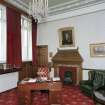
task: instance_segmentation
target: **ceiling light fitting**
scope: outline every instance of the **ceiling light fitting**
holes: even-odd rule
[[[28,9],[29,16],[33,17],[35,20],[36,21],[41,21],[42,19],[46,19],[47,18],[48,10],[48,0],[30,0],[29,5],[29,11]]]

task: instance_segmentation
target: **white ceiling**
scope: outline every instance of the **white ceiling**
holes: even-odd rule
[[[100,4],[104,2],[105,2],[105,0],[49,0],[48,3],[49,1],[48,5],[49,3],[49,13],[48,11],[49,15],[49,16],[53,16],[57,14],[61,14],[67,12],[68,12],[82,8],[83,8],[95,5]],[[16,6],[24,11],[26,11],[27,13],[28,9],[29,6],[28,5],[30,0],[4,0]]]
[[[71,0],[48,0],[48,4],[50,8],[51,7],[55,5],[61,4],[66,2],[73,1]],[[29,1],[31,0],[20,0],[27,4],[29,4]]]

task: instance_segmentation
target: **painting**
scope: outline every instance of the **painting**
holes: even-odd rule
[[[74,28],[72,27],[67,27],[63,28],[60,28],[59,31],[59,43],[60,47],[73,47],[75,45],[74,38]]]
[[[98,43],[94,44],[90,44],[90,56],[93,57],[105,57],[105,43]]]

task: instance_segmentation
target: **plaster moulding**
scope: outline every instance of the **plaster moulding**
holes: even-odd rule
[[[87,14],[96,12],[105,10],[105,3],[101,3],[103,4],[98,4],[96,5],[83,8],[75,10],[74,10],[60,14],[54,15],[48,17],[47,22],[58,20],[67,18],[74,17]]]
[[[27,12],[28,8],[28,5],[20,0],[3,0],[11,4],[24,11]]]
[[[105,9],[105,0],[69,0],[71,1],[67,2],[61,4],[61,3],[57,5],[55,5],[51,7],[49,7],[48,15],[48,19],[45,21],[41,21],[41,23],[43,22],[56,20],[61,19],[62,19],[66,18],[80,15],[89,13]],[[12,4],[26,12],[28,11],[28,4],[26,3],[21,0],[4,0]]]
[[[105,0],[71,0],[68,2],[66,2],[62,4],[57,5],[50,7],[49,8],[49,16],[63,13],[75,10],[82,8],[83,8],[95,5],[105,2]]]

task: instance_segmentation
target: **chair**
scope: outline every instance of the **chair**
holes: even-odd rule
[[[72,77],[72,72],[70,71],[65,71],[64,76],[64,78],[63,83],[66,84],[71,84],[73,82]]]
[[[93,85],[94,75],[94,71],[89,71],[88,73],[89,79],[88,80],[84,80],[80,81],[79,85],[80,83],[80,88],[82,91],[83,92],[87,95],[90,96],[93,94]]]
[[[93,94],[94,90],[98,89],[98,88],[103,86],[105,83],[105,78],[104,80],[105,76],[105,71],[97,70],[92,70],[94,71],[89,71],[89,80],[84,80],[80,81],[80,88],[86,95],[91,96],[93,97],[94,93]]]
[[[49,71],[48,67],[38,67],[38,71],[37,74],[40,81],[46,81],[49,77]]]
[[[99,89],[94,90],[94,97],[95,103],[101,103],[99,104],[105,105],[105,84],[104,86],[97,88]]]
[[[37,73],[38,77],[37,82],[44,82],[48,80],[49,78],[49,70],[48,66],[40,66],[42,67],[38,67],[38,72]],[[42,94],[43,93],[48,93],[48,90],[40,90]]]

